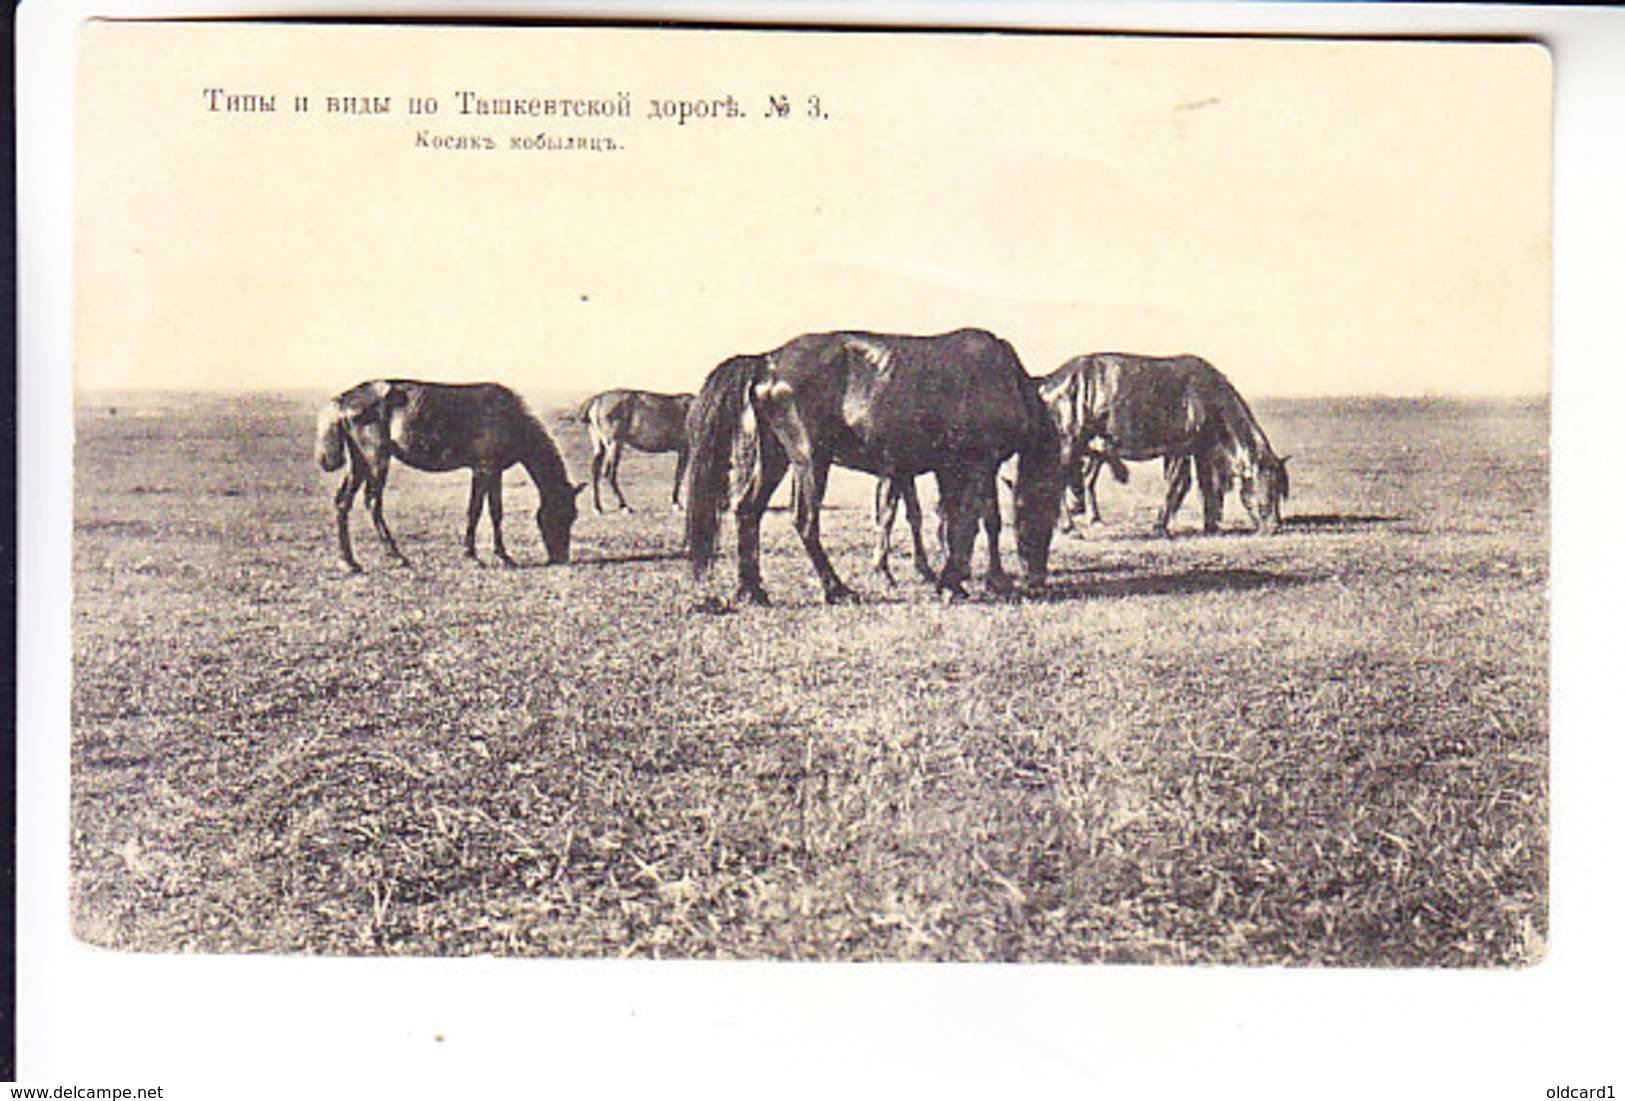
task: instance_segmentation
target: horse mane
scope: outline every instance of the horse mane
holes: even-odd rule
[[[1222,373],[1207,365],[1214,373],[1219,404],[1219,421],[1227,441],[1233,445],[1230,451],[1243,450],[1256,462],[1280,465],[1280,461],[1274,452],[1266,435],[1246,401]]]
[[[543,423],[529,408],[523,399],[510,391],[515,416],[528,435],[529,451],[523,461],[540,490],[546,495],[554,491],[566,494],[572,494],[566,465],[555,442]]]
[[[572,411],[565,413],[562,419],[573,422],[586,424],[588,420],[589,411],[600,395],[594,394],[586,398]]]
[[[1273,514],[1281,501],[1290,498],[1290,480],[1285,459],[1277,455],[1247,402],[1223,375],[1214,370],[1218,380],[1219,420],[1228,445],[1219,447],[1224,460],[1219,466],[1225,490],[1229,489],[1238,473],[1246,483],[1252,483],[1262,471],[1269,496],[1265,505]],[[1262,524],[1255,515],[1255,522]]]

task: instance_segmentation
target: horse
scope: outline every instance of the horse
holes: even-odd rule
[[[1019,455],[1016,501],[1017,542],[1028,588],[1042,590],[1062,485],[1061,440],[1031,379],[1010,344],[983,330],[963,329],[930,337],[849,331],[804,334],[768,353],[732,356],[710,372],[691,409],[688,424],[692,451],[686,519],[686,540],[694,576],[702,580],[714,559],[721,516],[733,496],[738,543],[738,599],[757,604],[769,603],[760,575],[760,523],[773,491],[793,465],[796,529],[830,604],[857,601],[830,563],[821,541],[819,516],[830,466],[836,464],[903,484],[928,471],[937,475],[948,532],[948,555],[935,583],[950,598],[963,598],[979,519],[997,503],[988,501],[998,466],[1011,455]]]
[[[927,584],[936,584],[937,575],[930,565],[923,538],[923,516],[914,479],[894,480],[882,478],[877,481],[875,500],[875,518],[877,526],[877,541],[871,567],[893,586],[897,585],[889,567],[891,536],[899,503],[903,506],[911,534],[912,558],[917,573]],[[1002,520],[996,486],[986,492],[993,505],[981,518],[989,549],[989,586],[997,590],[1009,589],[1009,583],[1004,571],[998,545],[1002,530]],[[945,548],[948,544],[945,513],[939,506],[938,543]],[[939,484],[939,503],[942,498]]]
[[[1219,531],[1225,493],[1239,480],[1241,500],[1257,532],[1274,533],[1281,528],[1280,505],[1290,492],[1285,458],[1277,456],[1248,405],[1223,374],[1198,356],[1151,357],[1121,354],[1091,354],[1072,358],[1038,384],[1062,440],[1063,462],[1071,478],[1071,488],[1081,494],[1086,484],[1082,476],[1091,451],[1119,470],[1122,462],[1163,458],[1167,492],[1153,532],[1163,537],[1189,488],[1193,466],[1203,499],[1205,533]]]
[[[647,453],[677,452],[677,459],[671,494],[672,508],[680,508],[679,493],[688,464],[689,450],[685,422],[694,395],[686,393],[667,394],[636,390],[614,389],[593,395],[579,407],[572,418],[586,425],[592,445],[591,478],[593,504],[596,511],[603,512],[600,496],[600,479],[607,480],[622,510],[632,511],[618,484],[618,473],[623,446]]]
[[[375,528],[389,558],[409,566],[390,533],[383,516],[383,497],[391,458],[426,472],[473,471],[464,545],[464,556],[477,561],[474,538],[481,513],[488,506],[496,558],[512,567],[501,533],[503,472],[516,463],[524,466],[542,498],[535,518],[551,564],[569,561],[571,528],[577,516],[576,497],[586,485],[571,485],[566,467],[552,438],[515,393],[495,383],[453,384],[391,379],[362,382],[330,400],[319,412],[315,448],[316,463],[323,471],[337,471],[348,458],[349,468],[334,498],[341,558],[352,572],[361,572],[349,541],[349,512],[356,493],[362,489]]]

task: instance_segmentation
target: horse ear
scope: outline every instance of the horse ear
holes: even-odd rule
[[[1283,467],[1289,461],[1292,456],[1288,455],[1283,455],[1278,460]]]
[[[587,482],[583,482],[572,487],[572,493],[574,496],[578,496],[587,488],[588,484]]]

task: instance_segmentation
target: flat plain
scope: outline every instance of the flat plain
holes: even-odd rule
[[[838,475],[824,524],[834,563],[867,600],[826,608],[784,510],[764,523],[764,575],[776,605],[708,616],[680,551],[680,519],[665,503],[672,457],[627,456],[620,481],[638,511],[598,516],[584,502],[572,565],[542,568],[533,489],[516,468],[505,481],[512,570],[460,557],[467,477],[393,470],[386,508],[412,569],[386,565],[361,509],[354,518],[360,577],[340,566],[330,503],[338,475],[320,475],[310,458],[317,395],[86,394],[76,409],[72,745],[72,909],[77,935],[101,946],[142,951],[1453,966],[1530,964],[1545,950],[1548,873],[1548,408],[1545,402],[1345,399],[1254,403],[1277,451],[1293,456],[1283,534],[1250,535],[1232,495],[1222,535],[1200,536],[1199,502],[1188,500],[1167,541],[1149,535],[1162,481],[1156,464],[1133,465],[1130,485],[1101,481],[1102,526],[1056,537],[1046,599],[942,604],[911,572],[899,537],[893,587],[871,573],[870,481]],[[578,481],[588,472],[585,434],[560,417],[567,400],[535,400]]]

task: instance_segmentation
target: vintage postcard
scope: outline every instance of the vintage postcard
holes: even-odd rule
[[[1537,45],[560,28],[105,24],[83,31],[75,338],[74,927],[91,943],[137,950],[1467,966],[1531,963],[1545,938],[1550,64]],[[844,421],[807,445],[835,456],[820,534],[853,606],[826,607],[790,510],[757,519],[771,607],[697,613],[674,474],[692,396],[722,362],[812,333],[864,333],[805,353],[849,410],[877,387],[870,450],[905,450],[953,419],[980,350],[926,346],[917,393],[896,335],[968,329],[1006,341],[1013,369],[1047,381],[1082,353],[1117,353],[1051,385],[1126,484],[1097,479],[1098,504],[1053,536],[1040,599],[944,601],[911,567],[872,573],[874,474],[933,474],[981,452],[926,443],[912,468],[843,463]],[[1250,535],[1254,474],[1285,458],[1275,526]],[[933,520],[914,566],[946,569]],[[434,390],[415,383],[498,383],[505,391]],[[993,465],[1019,445],[990,437]]]
[[[67,919],[78,942],[120,954],[675,961],[1111,965],[1518,971],[1543,961],[1549,940],[1553,58],[1538,41],[1041,33],[996,29],[103,20],[79,28],[73,153],[71,780]]]

